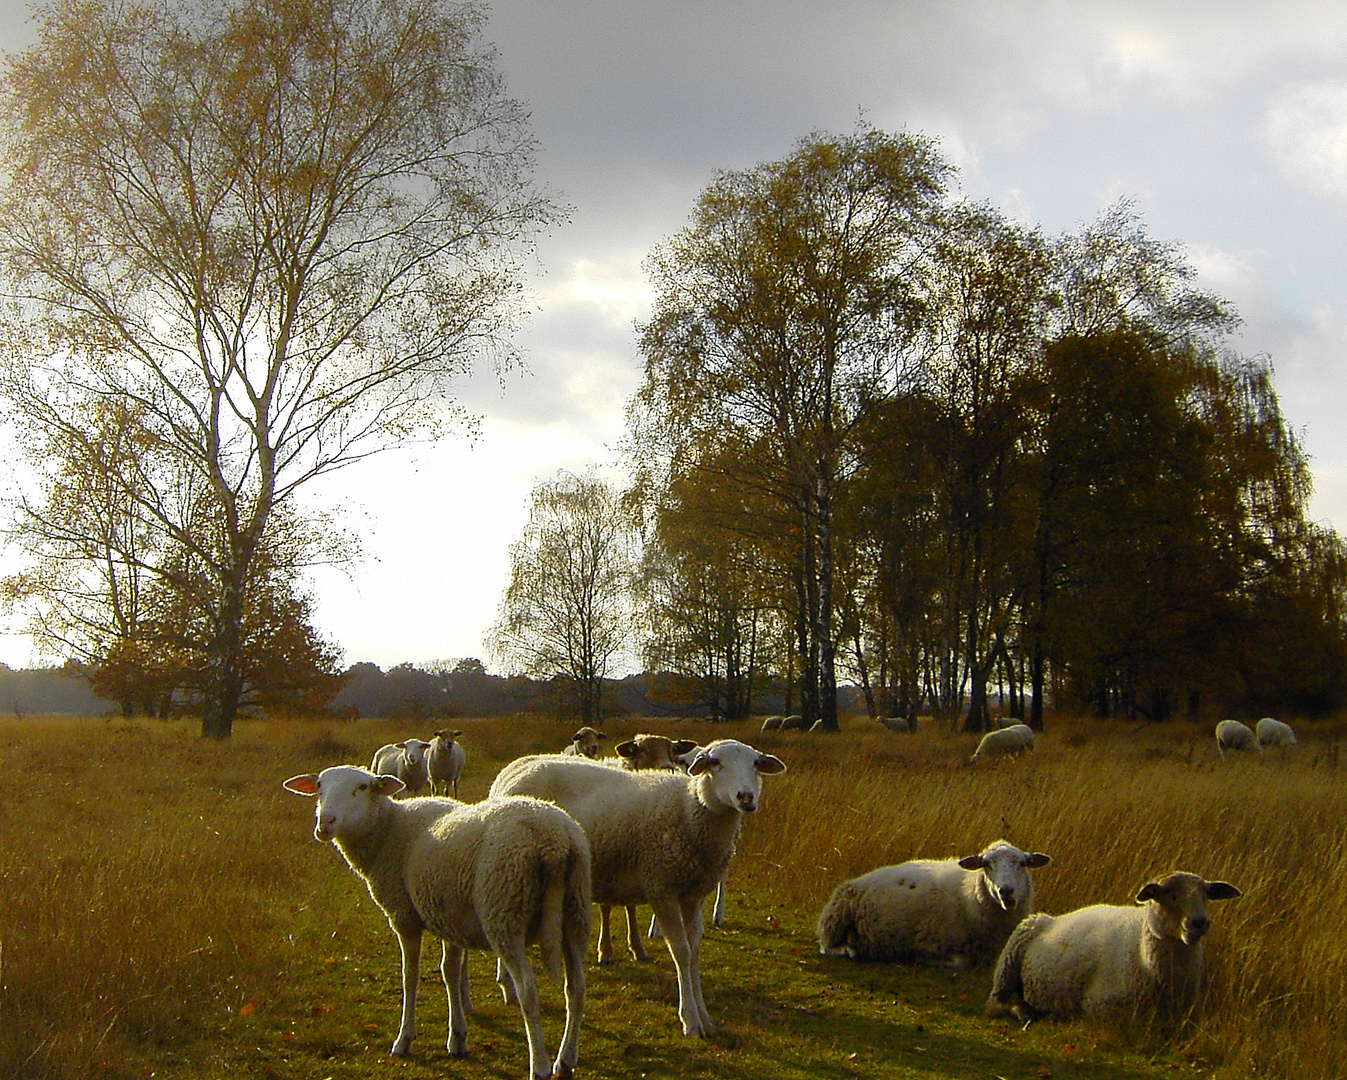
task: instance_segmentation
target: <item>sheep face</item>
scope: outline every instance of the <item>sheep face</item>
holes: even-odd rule
[[[1197,944],[1209,929],[1210,921],[1206,909],[1206,901],[1231,899],[1242,895],[1236,887],[1221,881],[1207,881],[1195,874],[1176,872],[1144,886],[1137,895],[1135,902],[1148,905],[1148,919],[1153,930],[1161,936],[1178,940],[1189,946]]]
[[[644,770],[661,769],[680,772],[685,767],[681,757],[696,749],[698,744],[690,740],[674,740],[658,735],[641,734],[616,746],[615,751],[623,759],[625,767],[632,770]]]
[[[429,747],[430,743],[414,738],[395,744],[403,753],[404,760],[409,768],[414,768],[424,761],[425,753]]]
[[[783,773],[787,767],[778,759],[735,740],[720,740],[692,752],[687,761],[687,772],[693,776],[706,778],[701,787],[701,799],[712,809],[752,813],[758,808],[762,776]]]
[[[1007,912],[1013,913],[1017,907],[1031,901],[1033,894],[1032,879],[1027,871],[1049,864],[1050,857],[1041,853],[1026,853],[1004,841],[996,841],[981,853],[958,860],[959,866],[968,871],[981,873],[983,887],[992,900]]]
[[[461,730],[440,730],[433,733],[431,743],[426,744],[428,749],[430,745],[438,743],[442,750],[453,744],[454,740],[463,733]]]
[[[607,738],[606,734],[590,727],[586,726],[578,730],[572,737],[571,747],[576,755],[592,759],[597,759],[599,755],[599,740]]]
[[[380,776],[356,766],[337,766],[324,769],[321,773],[300,775],[284,781],[283,787],[294,793],[317,798],[315,839],[322,842],[344,839],[356,839],[366,834],[377,820],[376,799],[393,795],[403,789],[403,783],[394,776]]]

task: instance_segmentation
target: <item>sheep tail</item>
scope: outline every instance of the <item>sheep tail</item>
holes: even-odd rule
[[[1035,913],[1028,916],[1016,926],[1006,943],[997,961],[986,1009],[989,1015],[1000,1016],[1018,1012],[1024,1006],[1021,964],[1025,950],[1038,932],[1052,922],[1052,917],[1042,913]]]
[[[561,858],[545,860],[542,870],[544,881],[538,942],[545,971],[552,982],[560,984],[563,978],[565,952],[576,949],[582,955],[587,947],[591,926],[591,873],[589,847],[577,825],[578,843],[571,843]]]
[[[850,882],[844,882],[836,888],[820,915],[817,925],[817,934],[821,955],[844,954],[855,956],[856,946],[854,902],[857,892]]]

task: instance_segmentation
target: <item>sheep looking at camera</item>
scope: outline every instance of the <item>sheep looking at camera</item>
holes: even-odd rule
[[[858,960],[893,960],[965,968],[993,962],[1015,926],[1033,910],[1035,896],[1031,870],[1049,864],[1048,855],[1025,852],[1000,839],[976,855],[949,860],[917,860],[882,868],[838,885],[818,918],[817,933],[821,953],[846,955]]]
[[[391,775],[401,780],[406,795],[416,795],[428,786],[429,779],[425,753],[431,744],[415,738],[393,744],[384,745],[374,753],[370,770],[377,775]]]
[[[452,785],[454,799],[458,799],[458,782],[465,764],[466,756],[464,748],[455,740],[463,733],[458,730],[440,730],[433,734],[426,752],[426,763],[431,795],[448,795]]]
[[[590,759],[597,759],[599,755],[599,740],[608,738],[606,734],[591,727],[585,725],[574,733],[569,744],[561,752],[566,756],[578,756]]]
[[[403,1000],[400,1030],[390,1053],[407,1056],[416,1033],[415,1016],[422,934],[427,930],[442,940],[442,972],[449,999],[448,1053],[458,1057],[466,1053],[466,949],[488,949],[495,953],[517,988],[527,1036],[531,1077],[570,1076],[576,1063],[584,997],[583,957],[590,930],[591,864],[588,844],[581,828],[559,808],[540,800],[517,797],[491,799],[472,805],[431,797],[396,802],[389,797],[402,789],[399,779],[351,766],[337,766],[284,781],[287,791],[317,797],[315,839],[333,842],[387,917],[401,947]],[[536,980],[526,954],[526,943],[539,942],[546,970],[554,980],[565,975],[566,1021],[558,1057],[549,1068],[543,1041]]]
[[[1082,1014],[1094,1016],[1126,1009],[1154,1008],[1162,1012],[1182,1012],[1194,1006],[1200,987],[1203,958],[1202,939],[1210,926],[1206,901],[1231,899],[1242,894],[1231,884],[1177,871],[1144,886],[1136,896],[1137,907],[1097,904],[1056,917],[1038,913],[1025,919],[1012,934],[997,962],[987,1009],[990,1015],[1012,1014],[1024,1022],[1041,1015],[1062,1018]]]

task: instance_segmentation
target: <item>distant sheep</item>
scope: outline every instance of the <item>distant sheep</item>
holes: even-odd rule
[[[1259,742],[1253,730],[1246,725],[1236,720],[1223,720],[1216,726],[1215,737],[1219,752],[1223,755],[1227,750],[1240,751],[1260,749]]]
[[[1270,717],[1259,719],[1256,725],[1255,732],[1256,739],[1260,747],[1291,747],[1296,745],[1297,740],[1293,729],[1287,724]]]
[[[556,802],[578,820],[589,838],[592,855],[594,900],[601,904],[629,906],[647,902],[655,910],[678,975],[680,1020],[685,1035],[706,1036],[714,1030],[702,996],[700,972],[701,902],[722,877],[733,852],[743,815],[758,810],[763,775],[781,774],[787,768],[780,760],[734,740],[720,740],[693,751],[686,774],[624,770],[558,756],[524,757],[504,767],[491,787],[492,794],[530,794]]]
[[[975,761],[990,758],[1011,755],[1034,749],[1035,738],[1032,729],[1023,724],[1016,724],[1009,727],[991,731],[983,736],[970,760]]]
[[[784,718],[780,716],[771,716],[764,719],[761,728],[762,732],[772,731],[780,729]]]
[[[891,731],[897,733],[908,733],[914,731],[916,727],[915,722],[903,717],[883,717],[876,717],[876,721]]]
[[[801,715],[793,715],[782,718],[779,726],[779,730],[786,731],[790,731],[794,730],[803,731],[807,730],[808,726]]]
[[[426,761],[426,751],[430,744],[415,738],[394,744],[386,744],[376,751],[372,758],[371,771],[377,775],[393,775],[400,780],[407,795],[417,795],[428,786],[428,773]]]
[[[1025,852],[1000,839],[976,855],[955,860],[918,860],[881,868],[837,886],[820,915],[816,928],[821,953],[847,955],[858,960],[893,960],[964,968],[993,963],[1017,923],[1033,911],[1035,894],[1030,870],[1049,864],[1048,855]]]
[[[426,763],[431,795],[448,795],[450,786],[453,790],[453,798],[458,799],[458,782],[465,764],[466,755],[463,747],[455,740],[463,733],[458,730],[439,730],[433,734],[426,752]]]
[[[400,1029],[390,1053],[405,1057],[416,1035],[415,1017],[422,935],[427,930],[442,940],[442,972],[449,999],[448,1053],[454,1057],[466,1054],[466,949],[488,949],[495,953],[517,987],[529,1048],[530,1077],[569,1076],[576,1063],[584,997],[583,957],[590,931],[591,869],[588,843],[578,824],[557,807],[533,798],[496,798],[470,806],[438,797],[395,802],[388,797],[402,790],[400,780],[351,766],[337,766],[284,781],[286,790],[317,798],[315,839],[333,842],[387,917],[401,947],[403,1000]],[[566,1021],[558,1057],[549,1068],[542,1033],[536,980],[525,951],[527,942],[538,941],[548,974],[555,980],[564,974]]]
[[[569,744],[561,752],[566,755],[597,759],[599,755],[599,740],[608,738],[606,734],[591,727],[584,726],[574,733]]]
[[[1241,891],[1226,882],[1206,880],[1192,873],[1176,872],[1145,885],[1136,896],[1137,907],[1094,905],[1056,917],[1038,913],[1025,919],[1012,934],[997,962],[987,1009],[990,1015],[1012,1014],[1025,1023],[1036,1016],[1070,1017],[1081,1013],[1092,1016],[1128,1009],[1154,1008],[1162,1012],[1183,1012],[1195,1004],[1202,975],[1203,949],[1201,940],[1210,926],[1205,903],[1239,897]]]

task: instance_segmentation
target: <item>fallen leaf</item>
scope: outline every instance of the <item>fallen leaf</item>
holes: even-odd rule
[[[249,1001],[239,1007],[237,1015],[241,1017],[251,1016],[255,1011],[256,1007],[256,1001]]]

